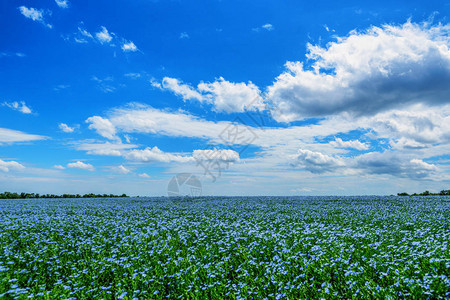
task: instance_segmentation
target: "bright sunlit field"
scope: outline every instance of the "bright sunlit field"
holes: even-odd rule
[[[164,198],[21,200],[1,200],[0,205],[0,297],[5,298],[36,298],[177,299],[223,299],[410,298],[450,298],[450,253],[448,244],[450,240],[450,197],[323,197],[283,198],[271,197],[237,198],[203,198],[186,201]]]

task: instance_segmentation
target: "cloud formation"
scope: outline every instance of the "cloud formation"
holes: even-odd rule
[[[1,159],[0,160],[0,171],[7,172],[8,172],[11,170],[17,171],[18,170],[22,170],[26,168],[21,164],[15,161],[5,161]]]
[[[73,133],[75,131],[76,127],[71,127],[64,123],[60,123],[58,126],[60,130],[62,130],[64,132],[69,133]]]
[[[101,26],[101,30],[99,32],[95,33],[95,35],[98,41],[103,44],[106,43],[110,43],[113,38],[109,32],[106,28],[107,27]]]
[[[131,42],[124,43],[121,48],[124,52],[134,52],[138,51],[138,49],[134,43],[130,41]]]
[[[111,122],[110,120],[103,118],[99,116],[92,116],[92,117],[87,118],[86,123],[90,123],[89,127],[87,128],[91,129],[96,130],[98,134],[108,139],[113,140],[117,140],[118,138],[116,135],[116,131],[115,127]]]
[[[177,79],[168,77],[164,77],[161,83],[153,81],[151,82],[153,86],[164,90],[168,90],[185,100],[198,100],[196,101],[207,103],[212,105],[214,111],[231,113],[234,112],[243,112],[247,110],[263,110],[265,106],[259,89],[256,85],[249,81],[248,83],[235,83],[227,81],[223,77],[219,77],[215,82],[202,82],[198,84],[196,88],[182,82]]]
[[[143,150],[132,150],[123,155],[124,157],[129,160],[143,162],[182,162],[180,163],[189,162],[193,162],[194,160],[192,157],[163,152],[156,146],[152,148],[148,147]]]
[[[379,27],[374,26],[362,32],[352,31],[347,37],[337,37],[337,41],[328,43],[325,48],[308,44],[307,58],[312,62],[309,66],[300,61],[286,63],[287,71],[278,76],[273,84],[267,88],[267,98],[274,106],[273,116],[277,121],[287,122],[312,117],[318,117],[346,113],[357,116],[373,114],[395,108],[418,103],[425,103],[429,105],[440,105],[448,103],[450,95],[450,40],[449,36],[450,25],[442,25],[416,24],[408,22],[400,26],[386,25]]]
[[[68,163],[67,166],[69,168],[73,168],[82,170],[93,171],[95,170],[94,166],[88,163],[84,163],[80,161],[79,161],[72,163]]]
[[[58,7],[63,8],[68,8],[69,6],[69,1],[67,0],[55,0],[55,1],[58,6]]]
[[[13,130],[4,128],[0,128],[0,144],[3,143],[7,143],[24,142],[42,140],[48,139],[48,137],[40,135],[31,134],[25,133],[21,131]]]
[[[46,14],[51,14],[51,11],[45,11],[40,9],[30,8],[23,6],[18,7],[18,8],[22,15],[32,20],[40,23],[44,25],[49,28],[52,28],[52,25],[47,23],[46,22],[44,18],[45,13]]]
[[[302,168],[312,173],[319,173],[317,174],[334,171],[337,168],[345,166],[343,162],[333,157],[321,153],[303,149],[299,149],[297,154],[291,156],[290,158],[292,159],[291,164],[292,166]]]
[[[382,153],[374,152],[359,156],[356,160],[356,165],[353,167],[361,169],[367,174],[386,174],[401,177],[407,177],[413,179],[419,179],[427,177],[434,173],[438,170],[436,166],[425,162],[419,159],[392,152],[388,152]]]
[[[15,101],[13,102],[5,102],[1,105],[8,107],[12,109],[20,112],[24,114],[31,114],[32,112],[31,108],[28,107],[24,101],[20,101],[20,102]]]
[[[116,167],[112,167],[111,170],[114,172],[121,174],[127,174],[131,172],[132,171],[122,165],[120,165]]]
[[[336,138],[335,140],[330,142],[330,145],[334,146],[332,147],[343,148],[352,148],[358,150],[366,150],[370,147],[368,145],[357,140],[345,141],[344,141],[340,138]]]

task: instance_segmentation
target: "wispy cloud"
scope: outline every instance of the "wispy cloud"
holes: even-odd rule
[[[79,161],[72,163],[68,163],[67,166],[69,168],[73,168],[82,170],[93,171],[95,170],[94,166],[88,163],[84,163],[80,161]]]
[[[58,7],[63,8],[68,8],[69,6],[69,1],[67,0],[55,0],[55,1],[58,6]]]
[[[1,105],[8,107],[12,109],[20,112],[24,114],[31,114],[32,112],[31,108],[28,107],[24,101],[20,101],[20,102],[15,101],[13,102],[5,102]]]
[[[123,174],[128,174],[132,171],[131,170],[122,165],[118,165],[120,166],[112,167],[111,166],[111,170],[116,173]]]
[[[106,28],[107,27],[101,26],[101,30],[99,32],[95,33],[95,35],[98,41],[103,44],[111,42],[113,38],[112,36]]]
[[[179,39],[189,39],[190,37],[188,33],[184,32],[182,32],[181,34],[180,32]]]
[[[58,126],[61,131],[68,133],[73,133],[79,126],[80,125],[76,125],[72,127],[71,127],[64,123],[60,123]]]
[[[20,131],[9,129],[4,128],[0,128],[0,144],[3,143],[9,144],[10,143],[25,142],[41,140],[45,140],[49,138],[48,137],[40,135],[30,134]]]
[[[5,57],[25,57],[26,55],[24,53],[20,52],[0,52],[0,58]]]
[[[265,24],[259,27],[253,28],[252,29],[253,31],[258,32],[263,31],[261,30],[270,31],[274,30],[274,26],[272,24],[268,23]]]
[[[51,15],[51,11],[47,10],[45,11],[41,9],[30,8],[23,6],[18,7],[18,8],[22,15],[32,20],[40,23],[44,25],[49,28],[52,28],[52,25],[46,22],[44,18],[44,15]]]
[[[131,42],[124,43],[121,48],[124,52],[134,52],[138,51],[138,49],[134,43],[130,41]]]

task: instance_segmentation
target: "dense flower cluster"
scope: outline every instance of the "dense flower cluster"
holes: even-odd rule
[[[134,299],[146,298],[161,299],[219,299],[396,298],[424,297],[432,299],[450,297],[450,252],[448,246],[450,239],[450,196],[435,197],[308,197],[202,198],[187,205],[176,205],[164,198],[13,200],[1,200],[0,205],[0,297],[23,298],[79,298]]]

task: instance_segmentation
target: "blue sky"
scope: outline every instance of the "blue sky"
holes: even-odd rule
[[[178,173],[194,174],[201,180],[204,195],[322,195],[389,194],[398,192],[447,189],[449,184],[450,100],[450,46],[448,17],[450,6],[443,1],[383,1],[367,4],[356,1],[146,1],[3,1],[0,8],[0,190],[48,193],[126,193],[132,195],[166,195],[169,180]]]

